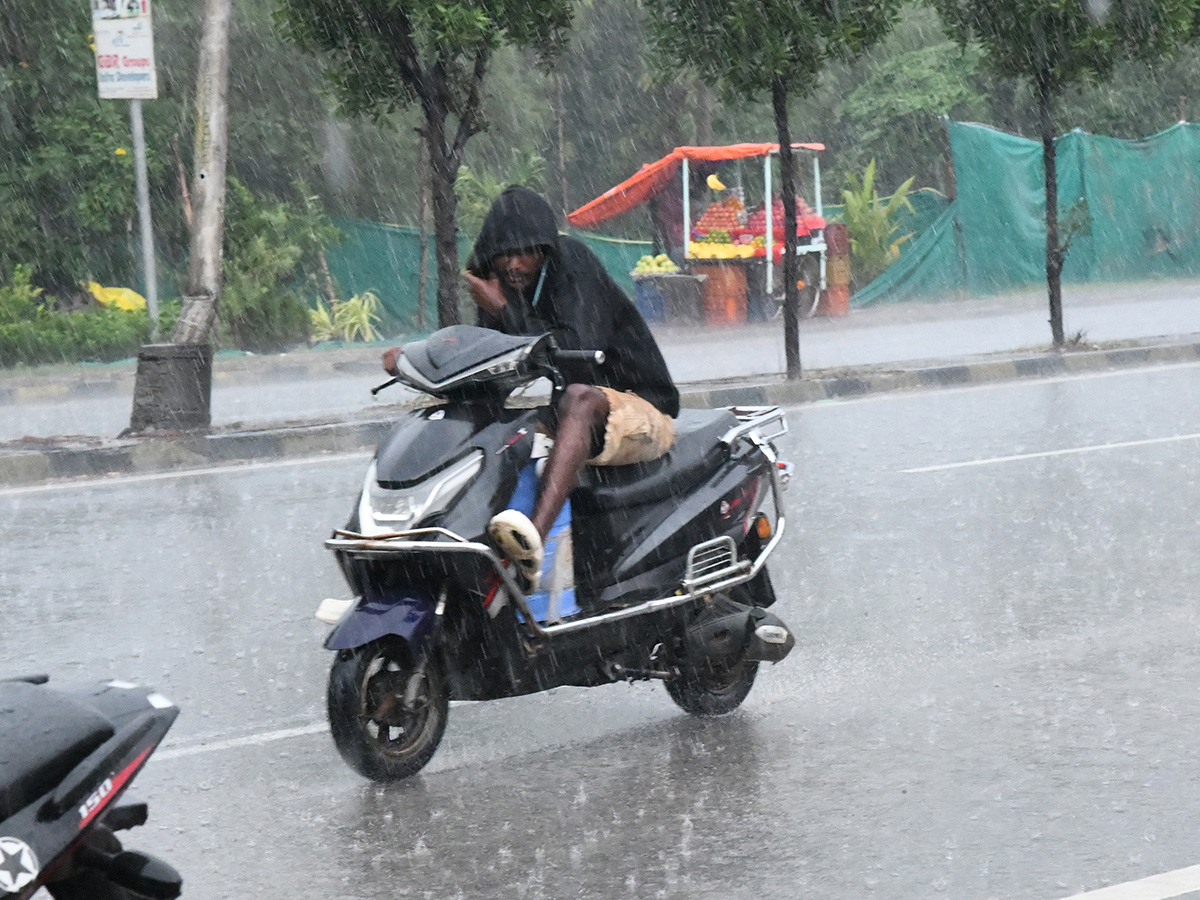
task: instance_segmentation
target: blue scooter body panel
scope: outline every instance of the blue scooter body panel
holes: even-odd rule
[[[324,648],[332,650],[352,649],[389,635],[400,636],[415,650],[419,650],[432,629],[436,617],[435,610],[436,604],[432,595],[418,588],[408,588],[404,592],[388,596],[379,596],[362,601],[336,624],[325,641]]]

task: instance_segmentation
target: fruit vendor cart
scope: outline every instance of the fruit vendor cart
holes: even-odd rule
[[[714,323],[734,323],[746,319],[748,299],[756,300],[761,318],[778,315],[783,291],[775,269],[783,263],[783,201],[773,195],[771,159],[778,154],[778,144],[748,143],[722,146],[680,147],[568,215],[568,223],[584,229],[648,203],[658,216],[665,199],[683,207],[672,210],[681,224],[676,255],[686,271],[704,277],[705,320]],[[793,149],[812,157],[814,209],[797,197],[797,233],[801,280],[801,313],[806,316],[815,313],[825,281],[825,245],[818,153],[825,148],[820,143],[793,144]],[[700,210],[693,210],[693,172],[711,172],[708,185],[719,193],[725,187],[713,177],[724,162],[762,158],[763,162],[763,203],[748,210],[742,197],[732,191]]]

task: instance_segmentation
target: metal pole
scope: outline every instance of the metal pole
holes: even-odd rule
[[[685,156],[682,162],[682,174],[683,192],[682,196],[684,224],[683,247],[685,261],[690,257],[690,232],[691,228],[690,213],[689,168],[689,159]]]
[[[155,343],[158,338],[159,319],[156,266],[148,185],[145,141],[141,99],[135,99],[130,101],[137,201],[141,234],[143,273],[150,327],[150,340]]]
[[[814,181],[814,188],[816,204],[816,216],[823,218],[823,208],[821,178],[820,174],[819,157],[815,150],[813,159]],[[826,244],[823,231],[820,243],[821,247],[818,254],[819,264],[819,286],[821,290],[825,290],[827,286],[826,281]]]
[[[769,298],[773,290],[773,202],[771,180],[771,154],[768,153],[764,158],[764,200],[765,222],[766,286],[766,292]]]
[[[816,204],[816,215],[823,218],[823,209],[821,179],[819,162],[819,158],[814,151],[813,161],[814,179],[814,189]]]

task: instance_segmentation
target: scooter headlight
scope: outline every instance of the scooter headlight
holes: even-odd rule
[[[399,531],[418,526],[425,519],[444,511],[482,469],[484,458],[483,451],[475,450],[462,459],[420,483],[403,488],[394,489],[381,486],[376,477],[376,462],[372,462],[366,475],[359,512],[360,526],[364,534],[378,534]]]

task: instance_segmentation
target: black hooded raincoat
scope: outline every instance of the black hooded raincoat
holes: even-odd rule
[[[565,364],[561,367],[568,382],[586,383],[636,393],[668,416],[675,417],[679,411],[679,396],[655,340],[633,303],[605,270],[593,252],[575,238],[559,234],[552,210],[538,194],[519,185],[506,188],[489,211],[471,254],[467,269],[484,279],[491,274],[491,260],[501,253],[542,248],[546,258],[543,283],[534,303],[535,287],[522,294],[500,281],[507,304],[497,317],[479,309],[477,324],[514,335],[553,334],[561,349],[604,350],[606,359],[603,365]]]

